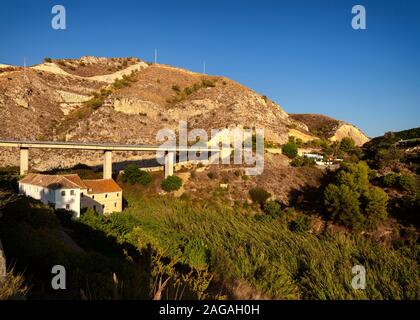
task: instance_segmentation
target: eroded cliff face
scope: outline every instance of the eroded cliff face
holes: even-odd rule
[[[341,124],[337,129],[334,134],[330,139],[332,141],[339,141],[345,137],[349,137],[352,138],[357,146],[362,146],[362,145],[370,140],[363,132],[356,127],[350,124]]]

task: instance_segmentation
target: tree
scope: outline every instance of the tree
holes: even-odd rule
[[[152,179],[150,173],[147,172],[143,170],[140,170],[137,165],[133,164],[129,164],[125,169],[124,171],[123,178],[123,182],[129,183],[132,185],[139,183],[144,186],[145,186],[149,185]]]
[[[282,153],[289,157],[290,158],[295,158],[298,154],[298,147],[296,143],[294,142],[287,142],[282,148]]]
[[[344,152],[348,153],[352,151],[355,147],[355,142],[352,138],[348,137],[344,137],[340,142],[339,149]]]
[[[169,192],[179,190],[182,185],[182,179],[176,176],[172,175],[170,176],[169,176],[162,181],[161,186],[163,190]]]
[[[336,183],[328,185],[324,193],[324,201],[327,211],[331,213],[331,218],[335,221],[348,227],[355,229],[367,228],[372,229],[387,217],[387,204],[388,198],[385,192],[381,189],[370,185],[369,180],[369,169],[365,162],[343,164],[336,176]]]
[[[352,190],[346,185],[341,185],[337,186],[331,183],[325,190],[324,200],[327,207],[331,214],[332,219],[339,223],[351,228],[357,229],[361,228],[364,222],[364,218],[360,211],[360,206],[359,197],[358,193]]]
[[[366,220],[365,224],[367,228],[372,229],[376,228],[378,224],[386,219],[388,214],[386,208],[387,208],[388,198],[387,194],[381,189],[377,187],[370,187],[368,191],[364,195],[364,199],[366,202],[366,206],[364,210],[365,216],[366,216]]]

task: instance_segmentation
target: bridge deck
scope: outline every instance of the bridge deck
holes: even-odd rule
[[[208,152],[219,152],[220,148],[198,147],[167,146],[151,145],[130,145],[106,143],[76,142],[45,141],[27,141],[5,140],[0,140],[0,147],[30,148],[53,149],[65,149],[88,150],[117,151],[185,151]]]

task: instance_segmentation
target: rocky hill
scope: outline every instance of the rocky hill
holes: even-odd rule
[[[315,139],[311,124],[299,118],[291,117],[278,105],[269,99],[225,77],[204,75],[165,65],[147,63],[136,58],[111,58],[83,57],[79,59],[46,59],[43,63],[26,68],[0,64],[0,115],[2,122],[0,129],[0,139],[11,139],[111,142],[128,143],[156,143],[156,132],[164,127],[176,129],[181,119],[187,121],[189,129],[198,128],[206,129],[210,133],[211,128],[219,129],[238,126],[264,128],[266,140],[280,144],[286,142],[292,126],[297,127],[296,131]],[[35,150],[31,152],[31,163],[40,169],[50,168],[57,165],[70,166],[82,161],[89,164],[101,162],[97,154],[85,152],[81,154],[54,151],[54,157],[48,151],[40,154]],[[356,143],[361,144],[367,139],[360,131],[348,130],[346,126],[355,127],[337,121],[338,125],[330,139],[339,139],[347,135],[357,138]],[[0,162],[4,165],[18,164],[18,152],[11,150],[0,150]],[[138,155],[117,154],[115,159],[130,159]]]
[[[360,146],[369,141],[369,138],[359,129],[353,125],[343,121],[337,120],[321,114],[288,114],[298,128],[303,134],[310,134],[314,138],[325,138],[331,141],[339,141],[345,137],[351,137],[355,141],[356,145]],[[302,139],[305,140],[310,140],[310,138]]]

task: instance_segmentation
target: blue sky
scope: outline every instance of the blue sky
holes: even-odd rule
[[[80,1],[2,0],[0,15],[1,42],[0,47],[0,63],[22,65],[25,56],[28,65],[40,63],[44,57],[61,58],[75,58],[85,55],[108,56],[112,57],[133,56],[152,62],[154,48],[158,48],[159,62],[201,72],[205,60],[207,73],[227,76],[271,98],[290,113],[320,113],[353,123],[372,137],[388,132],[420,126],[420,1],[308,0],[273,1],[255,0],[224,0],[200,1],[196,0],[146,1]],[[367,29],[356,31],[351,28],[351,7],[356,4],[364,4],[367,14]],[[67,30],[53,30],[51,26],[51,8],[56,4],[63,4],[67,11]]]

